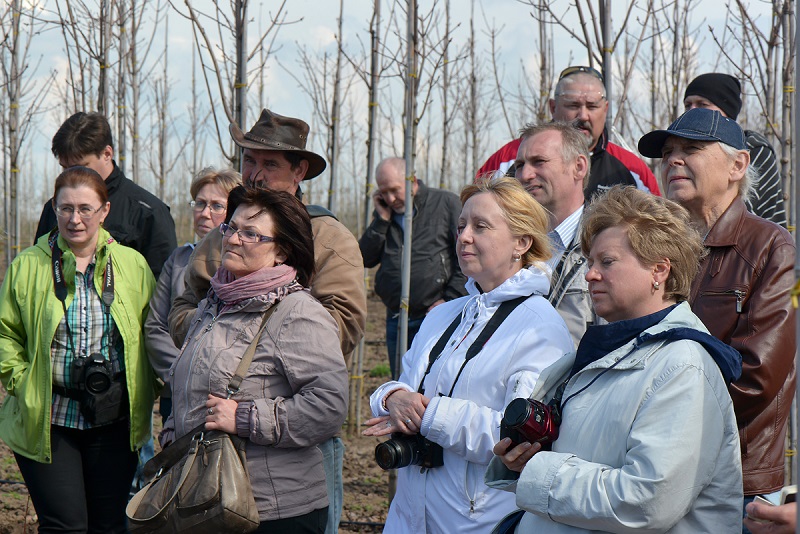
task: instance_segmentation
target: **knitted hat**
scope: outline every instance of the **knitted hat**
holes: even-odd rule
[[[741,93],[741,86],[739,80],[730,75],[721,73],[707,73],[698,76],[690,82],[685,91],[684,100],[689,96],[696,95],[707,99],[722,110],[727,117],[736,120],[740,111],[742,106]]]

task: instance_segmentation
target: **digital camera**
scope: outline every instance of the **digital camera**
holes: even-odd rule
[[[439,467],[443,465],[443,450],[441,446],[426,439],[420,434],[409,435],[395,432],[391,434],[391,439],[377,445],[375,451],[375,458],[378,465],[385,470],[396,469],[412,465],[417,465],[427,468]]]
[[[101,353],[93,353],[88,356],[77,357],[72,360],[71,375],[72,387],[80,392],[81,411],[85,419],[92,425],[102,425],[118,420],[127,414],[127,390],[125,386],[123,373],[115,373],[112,362],[105,359]]]
[[[532,399],[518,398],[511,401],[505,410],[501,423],[500,438],[510,437],[512,441],[512,447],[526,441],[531,443],[540,442],[545,450],[549,450],[551,442],[558,438],[561,415],[556,403],[548,405]]]

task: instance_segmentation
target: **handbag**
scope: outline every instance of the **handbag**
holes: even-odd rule
[[[219,430],[206,431],[204,422],[165,448],[144,466],[144,477],[151,480],[131,499],[126,508],[130,533],[135,534],[168,534],[184,532],[195,534],[243,534],[254,531],[259,526],[259,518],[246,466],[246,440]],[[256,347],[269,317],[276,308],[276,303],[264,315],[259,329],[244,355],[228,385],[228,397],[236,393],[254,356]]]
[[[519,509],[510,513],[498,522],[490,533],[492,534],[513,534],[520,523],[524,514],[524,510]]]

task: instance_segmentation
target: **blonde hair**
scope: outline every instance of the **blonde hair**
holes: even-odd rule
[[[190,196],[194,200],[201,189],[207,185],[212,184],[217,185],[224,190],[227,195],[235,187],[242,183],[241,176],[239,173],[231,169],[222,170],[218,170],[213,167],[206,167],[197,173],[190,186]]]
[[[643,265],[657,264],[665,259],[669,259],[670,269],[664,288],[664,300],[674,299],[679,302],[688,299],[692,282],[697,273],[700,259],[706,252],[701,237],[691,224],[688,211],[677,203],[639,190],[631,186],[616,186],[598,196],[584,212],[581,235],[581,248],[584,256],[588,256],[595,237],[603,230],[614,227],[625,228],[632,251]]]
[[[538,262],[550,260],[552,253],[547,235],[548,221],[548,216],[545,210],[519,183],[516,179],[506,177],[492,178],[488,176],[481,176],[475,182],[464,187],[460,194],[462,206],[472,197],[481,193],[488,193],[492,195],[500,208],[513,237],[529,236],[531,240],[531,246],[521,257],[522,265],[526,267]]]

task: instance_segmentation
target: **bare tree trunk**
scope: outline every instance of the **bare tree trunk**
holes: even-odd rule
[[[246,34],[247,28],[247,0],[236,0],[235,5],[236,43],[236,78],[234,96],[234,110],[235,118],[238,124],[242,129],[247,130],[246,116],[247,78],[247,52],[246,48],[247,44]],[[232,163],[234,168],[241,169],[240,150],[234,150],[234,155]]]
[[[469,49],[470,65],[469,74],[469,111],[470,125],[469,129],[470,135],[470,150],[471,156],[469,174],[474,176],[480,166],[478,159],[478,117],[477,119],[478,107],[477,74],[477,69],[475,53],[475,46],[474,13],[475,1],[471,0]]]
[[[116,144],[115,154],[117,163],[123,173],[125,172],[127,143],[126,134],[127,130],[126,123],[127,110],[126,109],[126,96],[127,92],[126,81],[127,31],[126,25],[127,17],[125,3],[121,0],[117,0],[119,36],[119,61],[117,67],[117,134],[115,138]]]
[[[110,40],[111,26],[112,22],[110,0],[102,0],[100,11],[100,49],[98,111],[108,117],[109,115],[109,69],[110,59],[109,55],[110,49]]]
[[[795,87],[795,76],[794,63],[797,50],[794,45],[796,37],[796,28],[794,24],[794,2],[790,0],[784,0],[782,12],[783,56],[782,81],[782,107],[781,128],[782,132],[781,153],[781,173],[783,192],[794,191],[792,180],[795,175],[793,171],[794,165],[791,155],[792,146],[795,141],[792,112],[793,94]],[[789,211],[790,217],[793,216],[793,212]]]
[[[547,30],[549,25],[546,19],[547,15],[546,2],[549,0],[540,0],[538,11],[538,22],[540,66],[539,70],[540,74],[539,85],[540,104],[536,118],[538,123],[544,122],[547,118],[546,113],[549,108],[548,103],[548,97],[552,80],[552,64],[551,57],[553,50],[551,41],[548,39]]]
[[[340,99],[341,72],[342,68],[343,48],[343,35],[342,31],[343,21],[343,0],[340,0],[340,5],[338,21],[338,32],[337,39],[338,45],[333,87],[333,98],[331,107],[330,126],[328,132],[328,148],[329,170],[330,176],[328,198],[328,208],[331,212],[336,213],[337,207],[337,190],[338,142],[341,104]]]
[[[8,265],[18,253],[20,249],[19,179],[20,171],[19,150],[20,146],[19,131],[19,109],[21,94],[20,49],[19,51],[22,0],[13,0],[11,23],[10,70],[10,77],[8,81],[9,106],[8,121],[9,163],[9,183],[8,198],[9,214],[7,228],[8,235],[7,248]]]
[[[450,42],[448,38],[444,45],[444,57],[442,71],[442,142],[439,183],[439,188],[443,190],[446,186],[446,178],[449,174],[450,163],[449,160],[449,147],[450,121],[452,120],[453,112],[449,106],[450,79],[449,48]],[[451,31],[450,0],[445,0],[445,33],[448,37]]]
[[[608,107],[606,118],[606,128],[611,132],[613,113],[613,64],[611,58],[611,54],[613,49],[611,21],[611,0],[599,0],[599,7],[601,18],[602,52],[603,62],[602,69],[605,82],[606,96]]]

